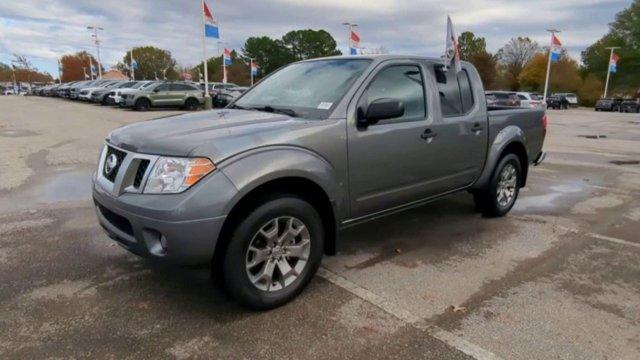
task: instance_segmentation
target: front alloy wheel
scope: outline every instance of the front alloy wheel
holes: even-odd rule
[[[243,214],[237,215],[235,224],[222,258],[218,264],[222,265],[221,274],[228,293],[237,301],[250,308],[262,310],[271,309],[282,305],[294,298],[306,287],[320,265],[324,248],[324,228],[322,219],[316,208],[302,198],[292,194],[269,194],[252,209]]]
[[[302,221],[293,217],[287,216],[273,219],[266,223],[253,237],[246,254],[246,269],[249,279],[256,288],[263,291],[279,291],[292,284],[304,270],[308,262],[311,246],[311,241],[309,231]]]

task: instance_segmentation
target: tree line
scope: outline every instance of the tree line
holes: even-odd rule
[[[620,56],[619,71],[611,77],[610,94],[624,96],[639,96],[640,82],[640,0],[634,0],[630,7],[618,13],[607,34],[586,49],[582,54],[582,65],[564,52],[561,60],[552,64],[549,92],[577,92],[585,105],[591,105],[602,95],[610,52],[604,48],[611,46],[621,46],[617,52]],[[466,30],[458,36],[461,58],[472,63],[477,67],[486,89],[543,92],[549,47],[540,45],[529,37],[514,37],[494,54],[487,50],[486,39]],[[291,30],[279,39],[262,36],[248,38],[239,52],[232,51],[232,65],[227,67],[228,81],[243,85],[250,84],[250,58],[262,68],[259,77],[266,75],[283,66],[295,61],[325,56],[340,55],[335,39],[326,30]],[[202,63],[192,67],[178,66],[170,51],[151,46],[133,47],[133,56],[138,66],[135,71],[136,79],[162,79],[175,80],[186,74],[196,81],[201,78],[203,71]],[[80,80],[84,78],[83,68],[88,69],[89,62],[98,63],[87,52],[80,52],[62,57],[62,81]],[[209,57],[206,64],[210,81],[221,81],[223,77],[222,56]],[[115,67],[130,76],[130,56],[128,52]]]

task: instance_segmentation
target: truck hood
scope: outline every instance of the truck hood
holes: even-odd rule
[[[107,142],[123,149],[139,153],[172,156],[207,156],[216,163],[238,153],[255,148],[270,145],[298,145],[302,139],[315,133],[332,121],[312,120],[290,117],[285,115],[265,112],[229,109],[221,109],[167,117],[128,125],[115,130],[107,137]]]

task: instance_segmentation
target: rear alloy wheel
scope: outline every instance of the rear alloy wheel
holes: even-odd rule
[[[186,110],[193,111],[197,110],[199,103],[196,99],[192,98],[190,98],[185,101],[185,106],[184,106]]]
[[[150,109],[151,105],[150,101],[149,100],[145,98],[140,98],[142,99],[138,99],[135,103],[135,109],[139,111],[146,111]]]
[[[262,310],[271,309],[282,305],[291,300],[304,289],[319,267],[324,247],[324,231],[320,216],[313,206],[304,200],[292,195],[279,195],[271,200],[264,202],[248,214],[236,227],[224,255],[222,273],[225,286],[231,296],[237,301],[250,308]]]
[[[521,182],[522,168],[519,159],[515,154],[507,154],[499,162],[489,184],[488,188],[480,192],[474,193],[474,199],[477,209],[481,211],[486,217],[498,217],[506,215],[512,208],[518,196]]]

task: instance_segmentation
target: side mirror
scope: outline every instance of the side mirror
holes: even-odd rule
[[[388,98],[381,98],[370,103],[366,111],[358,111],[358,123],[362,126],[374,125],[381,120],[396,118],[404,115],[405,111],[404,103],[398,99]]]

